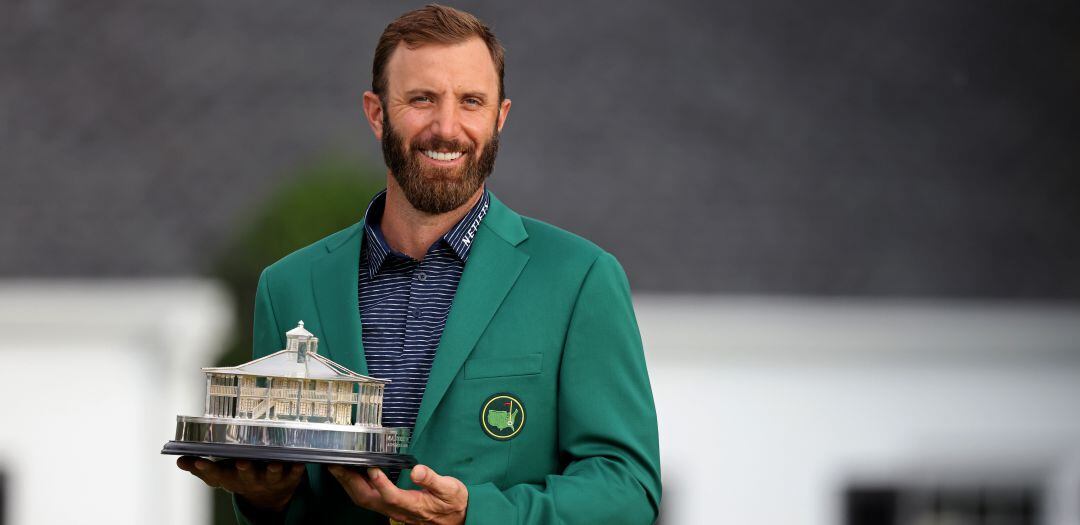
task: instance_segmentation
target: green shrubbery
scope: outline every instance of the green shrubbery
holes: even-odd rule
[[[335,159],[322,162],[303,170],[274,192],[268,200],[256,209],[249,221],[238,229],[235,237],[228,242],[214,265],[213,274],[227,286],[236,304],[236,322],[235,339],[219,360],[219,365],[235,365],[251,359],[253,304],[258,278],[263,268],[287,254],[360,220],[371,197],[385,186],[385,176],[380,169],[354,161]]]

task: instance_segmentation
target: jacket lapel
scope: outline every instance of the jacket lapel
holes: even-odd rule
[[[332,360],[351,370],[363,375],[368,374],[362,343],[362,332],[358,304],[358,278],[360,249],[363,236],[363,221],[335,238],[326,241],[327,254],[312,263],[312,282],[323,338],[319,345]]]
[[[453,301],[427,383],[412,436],[412,445],[416,444],[436,408],[463,364],[517,279],[530,256],[515,247],[528,237],[520,217],[492,196],[490,210],[478,230]]]

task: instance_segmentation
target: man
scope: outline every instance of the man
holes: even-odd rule
[[[185,457],[178,464],[210,484],[233,492],[240,520],[354,523],[499,523],[653,523],[661,493],[655,411],[625,274],[612,256],[583,239],[513,212],[484,189],[511,104],[503,90],[503,49],[489,29],[470,14],[432,4],[404,15],[386,27],[375,53],[372,91],[364,93],[364,113],[383,150],[388,169],[387,188],[371,202],[362,222],[281,259],[262,273],[256,298],[254,351],[256,358],[283,348],[282,330],[302,318],[321,339],[320,351],[358,373],[392,379],[384,403],[384,425],[413,427],[410,451],[422,464],[400,474],[322,465],[290,466],[239,461],[233,466]]]

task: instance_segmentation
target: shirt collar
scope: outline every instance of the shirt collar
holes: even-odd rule
[[[372,279],[391,254],[408,259],[407,255],[397,252],[390,248],[381,230],[381,219],[385,204],[386,189],[372,198],[365,213],[365,236],[367,248],[368,276]],[[478,227],[490,208],[490,192],[485,189],[480,200],[475,204],[463,218],[441,237],[440,241],[445,242],[463,263],[467,261]]]

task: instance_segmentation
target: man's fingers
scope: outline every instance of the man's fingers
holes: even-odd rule
[[[237,460],[234,465],[237,475],[237,477],[242,484],[249,485],[253,485],[257,483],[257,478],[259,469],[258,466],[250,461],[244,460]]]
[[[380,469],[376,468],[369,468],[367,477],[370,484],[387,504],[400,507],[406,507],[405,492],[392,483]],[[417,510],[415,509],[405,509],[408,510]]]
[[[195,464],[198,458],[186,456],[182,456],[177,459],[177,466],[182,470],[189,472],[205,482],[204,476],[202,471],[196,468]]]
[[[294,484],[298,482],[305,472],[305,468],[303,464],[299,463],[293,463],[289,468],[289,470],[286,476],[286,482],[290,484]]]
[[[412,471],[410,476],[413,482],[427,491],[439,499],[445,501],[451,501],[460,489],[460,482],[452,477],[439,475],[430,468],[423,465],[417,465]]]
[[[178,467],[186,471],[191,473],[208,485],[215,488],[221,486],[220,469],[210,461],[196,457],[182,457],[177,460]]]
[[[182,457],[177,459],[178,467],[193,474],[209,486],[226,490],[243,498],[257,508],[278,511],[285,507],[306,470],[304,464],[278,462],[266,464],[244,460],[214,462],[202,458],[192,457]]]
[[[363,475],[345,467],[334,465],[327,468],[338,481],[349,495],[355,504],[377,511],[383,510],[379,504],[379,494],[369,483]]]
[[[178,467],[182,470],[190,472],[194,470],[194,462],[196,458],[189,456],[179,456],[176,462]]]
[[[283,466],[279,463],[270,463],[266,465],[265,474],[265,481],[269,484],[276,484],[282,479]]]

